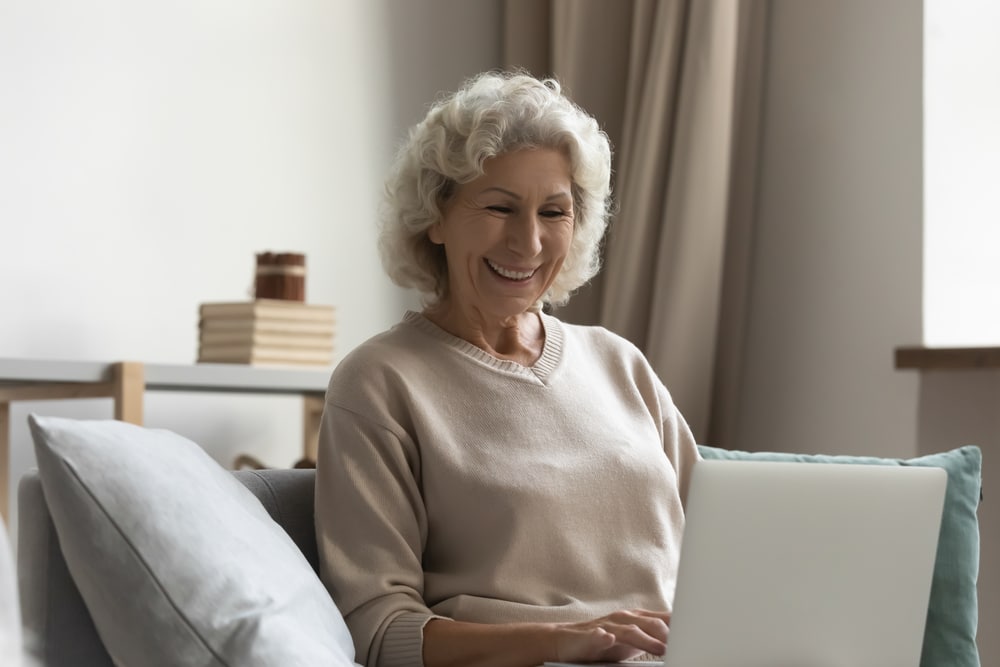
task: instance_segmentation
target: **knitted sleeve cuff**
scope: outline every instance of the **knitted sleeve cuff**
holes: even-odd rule
[[[433,619],[445,617],[416,612],[402,612],[390,622],[383,635],[377,663],[379,667],[423,667],[422,651],[423,635],[423,629],[427,622]]]

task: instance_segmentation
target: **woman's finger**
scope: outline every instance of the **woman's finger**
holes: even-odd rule
[[[666,644],[668,636],[670,616],[669,612],[653,612],[641,610],[626,610],[617,612],[606,617],[608,621],[625,626],[634,626],[643,632]]]
[[[666,651],[667,635],[667,627],[661,622],[657,621],[658,625],[645,624],[641,626],[637,624],[606,624],[601,628],[614,636],[616,645],[623,645],[656,655],[661,655]]]

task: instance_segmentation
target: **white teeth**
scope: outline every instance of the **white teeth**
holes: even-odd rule
[[[514,280],[523,280],[529,278],[534,274],[534,270],[526,272],[511,271],[500,266],[487,259],[488,265],[497,273],[506,278]]]

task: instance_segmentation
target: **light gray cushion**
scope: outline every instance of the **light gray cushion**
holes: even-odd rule
[[[282,666],[353,665],[353,645],[341,615],[305,557],[249,491],[194,443],[169,431],[147,429],[115,421],[79,421],[29,416],[42,485],[66,562],[109,654],[117,664],[130,665]]]

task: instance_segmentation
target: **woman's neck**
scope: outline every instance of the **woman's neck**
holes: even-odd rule
[[[512,361],[527,367],[532,366],[541,355],[545,340],[545,333],[538,312],[529,311],[502,319],[490,318],[477,310],[463,310],[445,302],[425,308],[423,315],[443,330],[470,343],[497,358]]]

